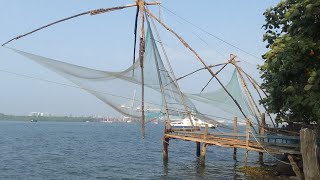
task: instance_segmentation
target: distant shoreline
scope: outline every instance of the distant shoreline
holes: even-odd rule
[[[30,122],[31,120],[44,121],[48,121],[67,122],[87,122],[85,121],[96,122],[101,121],[101,118],[85,117],[77,117],[59,116],[24,116],[10,115],[0,114],[0,121],[28,121]]]

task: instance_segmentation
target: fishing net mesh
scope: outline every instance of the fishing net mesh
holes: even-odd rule
[[[220,114],[219,111],[223,110],[227,119],[236,116],[244,118],[236,105],[226,92],[222,88],[214,91],[199,94],[191,93],[181,92],[171,73],[167,69],[161,58],[149,24],[148,24],[145,37],[144,72],[145,94],[145,109],[146,121],[150,121],[162,117],[168,112],[170,116],[177,116],[183,118],[189,113],[205,120],[217,123],[214,120],[215,115]],[[62,76],[96,97],[123,115],[137,121],[141,119],[141,71],[139,58],[133,65],[121,72],[112,72],[92,69],[52,59],[14,49],[13,50],[17,53],[28,58],[41,65],[53,71]],[[234,71],[231,80],[226,84],[226,88],[239,104],[246,115],[251,115],[252,112],[241,89],[236,71]],[[201,103],[206,105],[204,109],[206,113],[202,113],[194,104]]]

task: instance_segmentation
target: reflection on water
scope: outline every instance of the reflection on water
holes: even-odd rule
[[[238,149],[237,156],[237,161],[233,161],[233,148],[221,148],[212,146],[208,146],[206,155],[205,166],[196,155],[196,143],[192,142],[175,140],[170,140],[169,153],[169,157],[168,161],[163,161],[162,156],[162,145],[163,125],[148,124],[146,128],[146,139],[141,139],[140,126],[133,123],[129,124],[109,123],[78,123],[56,122],[39,122],[35,123],[25,122],[0,122],[0,150],[1,154],[0,159],[0,179],[118,179],[227,179],[243,179],[245,175],[236,170],[243,165],[244,155],[244,151]],[[249,156],[249,163],[254,164],[258,159],[257,153],[251,152]]]

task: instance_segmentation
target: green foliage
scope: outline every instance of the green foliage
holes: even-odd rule
[[[287,121],[300,121],[308,124],[312,121],[317,121],[320,125],[320,32],[320,0],[288,0],[280,2],[277,6],[266,10],[264,14],[266,22],[264,26],[266,33],[262,39],[267,42],[267,48],[271,49],[263,55],[265,61],[263,65],[259,67],[264,81],[262,86],[269,95],[260,102],[266,105],[269,111],[278,115],[278,119],[283,119]]]

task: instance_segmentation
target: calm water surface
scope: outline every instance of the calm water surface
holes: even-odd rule
[[[222,148],[211,146],[207,147],[206,166],[199,165],[199,159],[195,156],[196,148],[196,144],[192,142],[173,140],[170,141],[169,152],[169,162],[163,162],[162,157],[162,141],[163,129],[162,125],[148,124],[146,128],[146,139],[141,138],[139,125],[133,123],[129,124],[125,123],[109,123],[43,122],[32,123],[30,122],[0,122],[0,179],[241,179],[245,178],[244,174],[237,171],[237,168],[243,165],[243,150],[238,150],[238,161],[233,161],[233,149]],[[250,155],[250,165],[257,164],[257,153],[252,152]]]

